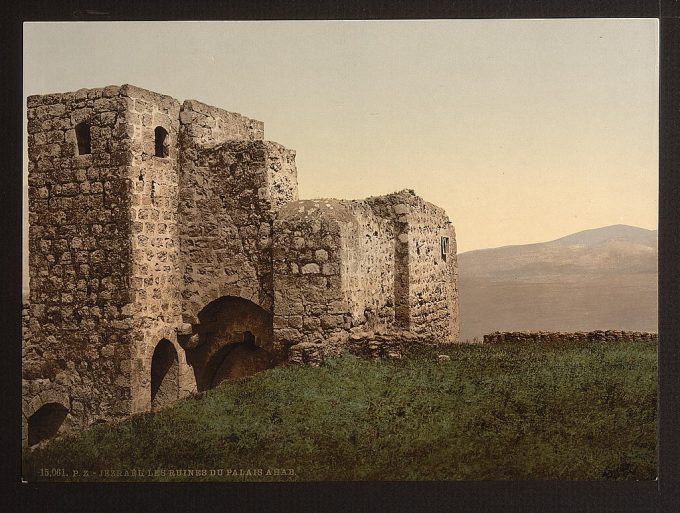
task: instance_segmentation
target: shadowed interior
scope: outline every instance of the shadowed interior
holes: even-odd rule
[[[179,398],[179,369],[177,353],[172,343],[163,338],[156,347],[152,358],[151,373],[151,403],[152,410],[169,403]]]
[[[68,410],[62,405],[58,403],[47,403],[35,412],[28,420],[28,445],[32,446],[50,438],[56,435],[68,414]]]
[[[194,371],[198,390],[202,391],[213,387],[225,380],[230,380],[246,377],[271,367],[273,363],[272,356],[268,350],[272,339],[272,315],[251,301],[233,296],[224,296],[208,304],[198,315],[200,323],[198,327],[199,342],[197,348],[187,349],[187,361]]]

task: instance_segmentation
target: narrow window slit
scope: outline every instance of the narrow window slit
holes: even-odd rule
[[[155,156],[158,157],[163,158],[167,157],[169,153],[168,150],[167,137],[168,133],[163,127],[159,126],[155,128]]]
[[[447,255],[449,254],[449,237],[441,237],[441,254],[444,261],[448,260],[447,259]]]
[[[91,154],[91,137],[90,124],[87,122],[80,122],[75,128],[76,137],[79,155]]]

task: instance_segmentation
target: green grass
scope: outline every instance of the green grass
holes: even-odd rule
[[[81,473],[75,480],[151,480],[146,477],[105,477],[100,470],[164,469],[167,474],[158,480],[468,480],[491,479],[654,479],[656,475],[656,345],[649,342],[626,342],[561,345],[489,346],[466,345],[434,350],[421,350],[402,360],[369,361],[347,356],[329,361],[322,368],[283,367],[264,372],[250,379],[223,385],[202,395],[187,399],[157,413],[136,416],[117,425],[99,425],[77,436],[56,439],[46,446],[24,453],[24,475],[29,480],[41,480],[39,468],[64,468],[68,480],[75,469]],[[222,469],[222,476],[186,477],[168,475],[170,469]],[[263,469],[263,476],[230,476],[227,469]],[[294,476],[273,476],[273,469],[294,469]],[[437,362],[437,354],[449,354],[451,361]],[[83,479],[82,469],[92,473]]]

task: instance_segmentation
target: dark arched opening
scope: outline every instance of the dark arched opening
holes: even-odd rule
[[[271,357],[269,353],[255,344],[255,337],[248,331],[244,333],[244,341],[242,342],[225,346],[213,356],[208,364],[210,371],[211,378],[210,387],[214,387],[226,380],[231,381],[250,376],[271,367]]]
[[[76,137],[79,155],[91,154],[91,137],[90,124],[87,122],[80,122],[75,128]]]
[[[249,376],[273,366],[273,358],[269,351],[272,338],[272,314],[250,301],[239,297],[225,296],[208,304],[198,315],[200,321],[198,328],[199,341],[197,347],[186,350],[187,362],[193,367],[198,390],[202,391],[214,387],[225,380],[233,380]]]
[[[47,403],[35,412],[28,420],[28,445],[33,446],[56,435],[65,420],[68,413],[67,408],[58,403]]]
[[[151,408],[154,409],[179,399],[179,367],[177,354],[175,349],[171,342],[166,339],[164,339],[159,342],[154,351],[151,364]]]
[[[167,139],[168,133],[162,126],[155,127],[155,156],[163,158],[168,156],[169,154]]]

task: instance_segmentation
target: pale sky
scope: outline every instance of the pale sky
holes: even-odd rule
[[[265,121],[265,137],[296,150],[300,197],[362,198],[411,187],[427,200],[446,208],[457,230],[458,251],[550,240],[581,230],[622,223],[656,230],[658,205],[658,21],[653,19],[577,19],[569,20],[520,20],[197,22],[31,23],[24,24],[24,94],[42,94],[128,83],[173,96],[179,100],[194,99]]]

